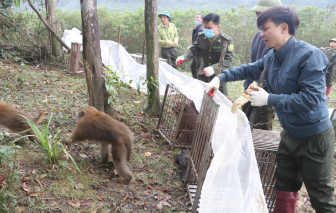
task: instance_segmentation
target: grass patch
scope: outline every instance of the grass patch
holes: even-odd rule
[[[179,170],[175,162],[176,150],[171,150],[169,145],[154,131],[158,120],[143,113],[146,106],[146,96],[133,89],[122,86],[118,92],[113,104],[115,110],[111,116],[129,126],[135,137],[133,144],[132,157],[129,163],[134,179],[129,185],[125,186],[116,181],[116,177],[113,172],[114,168],[112,164],[101,165],[100,145],[93,142],[86,141],[71,145],[67,149],[73,157],[82,173],[78,172],[72,163],[62,158],[51,167],[48,156],[42,153],[41,149],[28,141],[22,145],[22,149],[18,149],[15,161],[17,165],[11,187],[5,191],[13,197],[6,201],[6,209],[0,206],[0,212],[17,212],[20,206],[28,207],[25,212],[42,212],[51,211],[74,212],[90,212],[95,210],[105,212],[142,212],[147,211],[158,212],[157,205],[164,199],[168,200],[171,207],[163,206],[163,212],[169,212],[172,208],[179,211],[187,211],[189,199],[186,195],[186,187],[180,184]],[[4,64],[0,66],[0,100],[22,110],[35,114],[42,110],[48,112],[48,116],[41,122],[40,127],[46,126],[49,130],[48,135],[56,135],[59,128],[58,143],[63,144],[75,125],[77,112],[88,105],[88,98],[85,78],[81,77],[68,75],[56,69],[41,70],[33,66],[26,66],[22,68],[14,64]],[[16,136],[8,133],[0,126],[0,145],[5,145],[15,140]],[[10,157],[1,163],[0,177],[3,171],[10,171],[15,157]],[[30,187],[35,187],[38,194],[37,198],[22,189],[24,181]],[[69,200],[77,200],[80,204],[79,208],[69,204]],[[146,157],[144,152],[151,152],[153,157]],[[158,188],[149,188],[148,183],[155,184]],[[167,188],[172,194],[162,191]],[[4,182],[10,181],[7,176]],[[51,113],[54,117],[49,121]],[[127,199],[123,199],[128,195]]]

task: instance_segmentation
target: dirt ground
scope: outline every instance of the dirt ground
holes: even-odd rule
[[[13,163],[14,159],[8,159],[2,162],[0,169],[0,177],[6,173],[8,179],[14,165],[16,169],[9,189],[9,180],[3,180],[7,184],[6,193],[14,197],[5,204],[9,212],[15,212],[24,210],[24,212],[159,212],[184,212],[190,208],[186,188],[180,179],[179,170],[175,161],[175,156],[181,150],[177,149],[171,150],[169,145],[155,132],[158,119],[142,113],[147,103],[144,93],[139,96],[135,90],[124,87],[120,89],[115,104],[115,111],[113,117],[129,126],[135,137],[132,152],[132,159],[129,164],[134,178],[130,185],[123,185],[117,181],[113,171],[113,165],[101,166],[100,145],[86,141],[71,145],[68,149],[80,168],[81,173],[77,172],[71,161],[60,160],[52,169],[45,154],[33,144],[27,141],[18,152],[15,166]],[[47,125],[48,119],[52,115],[51,127],[53,137],[59,127],[60,142],[64,143],[75,123],[77,111],[87,106],[87,98],[86,81],[84,77],[73,76],[57,70],[44,70],[31,66],[22,67],[2,60],[0,66],[0,100],[13,106],[35,115],[42,109],[49,113],[39,126]],[[0,145],[8,144],[16,138],[15,134],[8,134],[4,129],[0,127]],[[146,156],[145,152],[150,152],[151,156]]]
[[[100,148],[98,144],[87,141],[71,145],[67,149],[73,157],[81,171],[79,174],[74,165],[63,157],[51,168],[46,155],[35,145],[27,141],[18,152],[16,156],[3,160],[0,164],[0,182],[7,183],[0,190],[0,199],[5,197],[1,205],[0,210],[11,212],[188,212],[190,208],[190,203],[187,190],[180,178],[180,172],[175,160],[176,155],[181,149],[172,149],[158,134],[155,130],[158,118],[147,116],[143,111],[146,105],[146,98],[144,94],[139,95],[135,90],[124,87],[120,88],[114,105],[115,109],[111,116],[129,126],[135,137],[133,144],[132,159],[129,163],[134,179],[129,185],[123,185],[117,181],[113,165],[101,165]],[[42,70],[38,67],[26,65],[22,67],[9,61],[0,60],[0,100],[17,108],[36,115],[42,109],[49,113],[39,126],[47,125],[50,115],[52,118],[50,128],[53,137],[59,127],[60,142],[64,143],[75,124],[77,110],[87,107],[88,99],[85,77],[72,76],[63,71],[55,69]],[[302,188],[298,203],[297,212],[312,212],[306,190]],[[17,136],[9,133],[0,127],[0,145],[9,145]],[[243,93],[242,82],[229,83],[230,93],[234,99]],[[329,103],[330,107],[336,107],[336,92],[334,88]],[[275,131],[282,131],[277,120]],[[6,173],[5,180],[1,179]],[[145,154],[151,152],[150,156]]]

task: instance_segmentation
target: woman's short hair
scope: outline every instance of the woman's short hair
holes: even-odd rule
[[[297,30],[300,23],[300,21],[297,13],[294,9],[290,7],[280,6],[276,6],[271,8],[270,8],[261,13],[257,20],[257,25],[259,28],[268,20],[272,21],[276,26],[278,26],[283,23],[286,23],[288,26],[288,31],[290,35],[295,35]]]

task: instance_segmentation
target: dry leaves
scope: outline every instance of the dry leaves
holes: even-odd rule
[[[87,155],[83,153],[79,153],[79,156],[83,158],[88,158],[88,156]]]
[[[79,190],[84,188],[80,185],[76,185],[75,187],[74,185],[74,189]]]
[[[30,192],[30,196],[32,197],[36,197],[41,195],[44,193],[40,192],[37,192],[33,191],[35,192]]]
[[[167,189],[163,189],[162,191],[167,193],[172,194],[172,192]]]
[[[138,182],[144,183],[145,182],[141,179],[134,179]]]
[[[163,189],[158,186],[156,186],[148,184],[148,187],[152,189],[156,189],[161,190]]]
[[[40,176],[40,180],[41,179],[47,176],[47,174],[43,174]]]
[[[70,205],[74,207],[78,207],[76,208],[80,207],[80,202],[77,200],[67,200],[66,202]]]
[[[97,199],[100,201],[101,201],[105,198],[101,195],[97,195]]]
[[[26,182],[23,182],[22,186],[23,190],[27,192],[31,192],[32,191],[31,186],[30,188]]]
[[[22,212],[23,212],[27,209],[28,205],[21,205],[17,206],[17,212],[21,213]]]
[[[92,202],[90,201],[85,201],[80,205],[84,207],[85,206],[90,206]]]
[[[2,181],[6,178],[8,173],[7,173],[4,175],[0,176],[0,181]],[[0,187],[4,186],[5,184],[6,183],[0,182]]]
[[[171,205],[165,200],[163,200],[159,202],[159,204],[163,204],[165,206],[171,207]]]

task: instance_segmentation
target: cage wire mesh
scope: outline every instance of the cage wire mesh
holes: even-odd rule
[[[211,141],[215,123],[218,115],[219,105],[209,96],[204,93],[200,113],[196,127],[195,132],[194,138],[192,144],[190,154],[190,159],[187,170],[185,182],[188,186],[188,191],[192,205],[192,212],[197,212],[199,207],[199,202],[201,194],[202,187],[204,182],[207,170],[209,168],[210,164],[213,154],[211,146]],[[196,179],[189,179],[190,169],[196,175]]]
[[[159,133],[162,135],[169,144],[175,147],[191,147],[198,117],[199,114],[193,102],[189,99],[178,89],[172,84],[168,84],[165,93],[160,116],[157,128]]]
[[[271,131],[257,129],[253,129],[252,134],[253,142],[259,171],[263,190],[265,197],[267,208],[270,213],[274,211],[276,197],[275,190],[274,185],[275,187],[275,180],[276,158],[276,152],[277,152],[280,140],[280,133]]]

